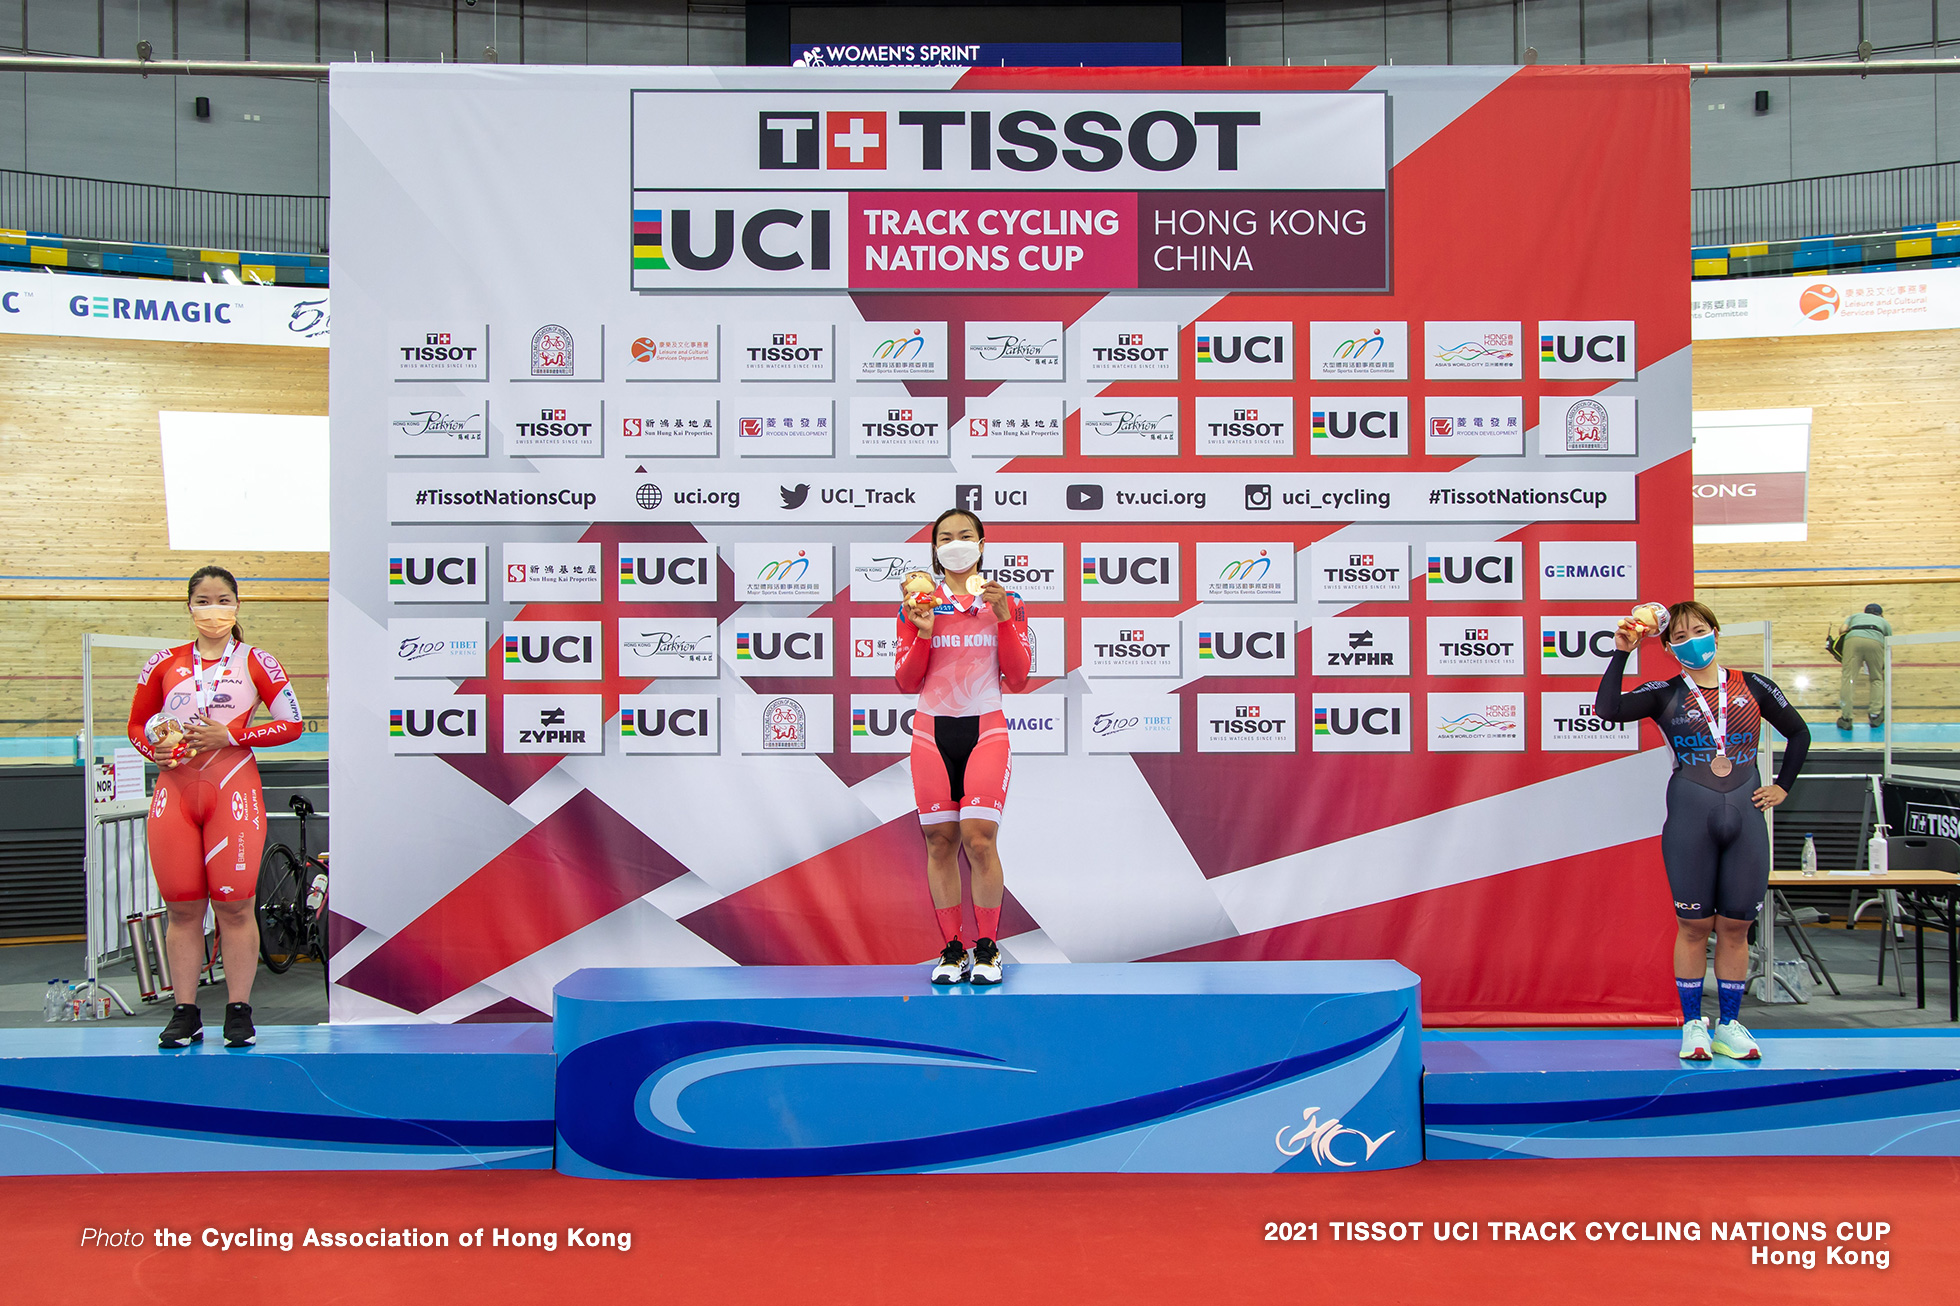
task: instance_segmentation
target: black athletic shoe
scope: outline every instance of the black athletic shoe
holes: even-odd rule
[[[159,1038],[159,1047],[163,1049],[177,1049],[203,1040],[202,1018],[200,1008],[193,1004],[176,1004],[170,1020],[161,1032]]]
[[[971,970],[971,982],[975,985],[987,985],[998,984],[1002,981],[1003,967],[999,948],[994,940],[986,937],[977,941],[973,953],[973,962]]]
[[[970,973],[971,965],[967,951],[957,938],[947,942],[938,961],[931,974],[931,982],[937,985],[949,985],[964,982]]]
[[[227,1004],[224,1025],[224,1043],[227,1048],[242,1048],[254,1045],[257,1039],[250,1004],[241,1002]]]

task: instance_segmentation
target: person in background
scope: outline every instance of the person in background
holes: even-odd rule
[[[1843,732],[1853,728],[1852,710],[1856,677],[1860,666],[1866,672],[1869,683],[1868,720],[1873,729],[1884,724],[1885,666],[1885,641],[1893,632],[1880,604],[1873,603],[1846,619],[1842,626],[1841,669],[1836,727]]]

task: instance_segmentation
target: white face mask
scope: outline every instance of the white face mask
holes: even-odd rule
[[[937,550],[939,562],[945,571],[955,573],[968,571],[977,564],[981,556],[981,546],[977,542],[958,540],[939,545]]]

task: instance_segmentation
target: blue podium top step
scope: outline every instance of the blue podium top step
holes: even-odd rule
[[[1003,986],[931,986],[925,966],[747,966],[743,967],[582,969],[560,982],[554,992],[559,999],[586,1002],[663,1002],[936,997],[1113,996],[1168,997],[1210,995],[1340,995],[1358,993],[1399,993],[1416,989],[1419,977],[1398,963],[1384,960],[1129,964],[1010,965]]]

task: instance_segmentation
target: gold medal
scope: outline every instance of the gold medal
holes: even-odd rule
[[[1733,771],[1734,767],[1732,760],[1723,755],[1719,754],[1709,762],[1711,772],[1718,777],[1725,777]]]
[[[987,583],[986,579],[977,572],[970,576],[965,584],[966,591],[969,595],[977,597],[982,594]]]

